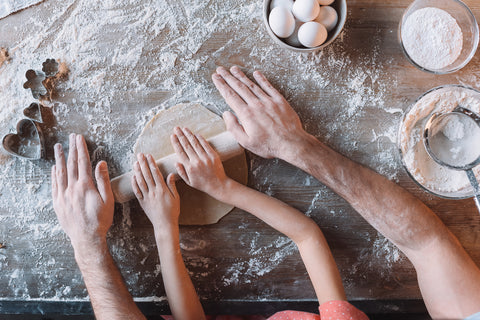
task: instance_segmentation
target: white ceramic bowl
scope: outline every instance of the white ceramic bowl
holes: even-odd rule
[[[416,67],[420,70],[436,74],[446,74],[456,72],[465,66],[474,56],[479,43],[479,28],[475,17],[469,8],[461,0],[416,0],[407,8],[402,17],[399,25],[398,32],[399,41],[402,49],[407,59]],[[402,39],[402,27],[408,17],[417,10],[426,7],[434,7],[445,11],[455,18],[463,34],[463,45],[462,50],[458,58],[451,64],[441,69],[428,69],[416,63],[409,55],[406,51]]]
[[[271,0],[264,0],[263,5],[263,17],[264,23],[268,33],[274,41],[282,47],[288,49],[299,52],[310,52],[314,51],[319,50],[327,46],[331,43],[336,39],[343,29],[346,20],[347,14],[347,7],[346,0],[336,0],[330,5],[336,9],[338,16],[338,20],[337,24],[333,30],[329,32],[326,41],[321,45],[317,47],[310,48],[304,47],[298,47],[292,46],[288,44],[274,34],[270,27],[268,22],[268,18],[270,11],[270,4]]]

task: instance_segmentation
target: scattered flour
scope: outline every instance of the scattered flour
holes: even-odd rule
[[[472,189],[465,172],[449,169],[434,162],[427,153],[423,141],[423,131],[426,122],[433,113],[438,112],[443,113],[450,112],[459,105],[478,113],[480,112],[480,93],[466,88],[455,86],[446,86],[430,92],[417,101],[413,107],[409,110],[405,117],[400,129],[400,144],[406,167],[415,180],[428,189],[446,196],[468,196],[472,194]],[[474,170],[478,178],[480,176],[480,166],[477,166]]]
[[[438,70],[446,67],[453,63],[459,56],[462,50],[463,44],[463,36],[462,31],[457,22],[449,13],[441,9],[432,7],[427,7],[415,11],[407,17],[402,26],[401,33],[403,46],[411,59],[424,68],[432,70]]]
[[[371,36],[369,46],[352,47],[351,35],[355,30],[347,25],[337,40],[321,52],[306,54],[279,50],[263,28],[261,1],[182,1],[148,0],[141,3],[133,0],[50,0],[0,21],[0,30],[16,34],[14,43],[0,43],[7,47],[12,59],[0,68],[0,135],[13,131],[24,110],[33,100],[23,86],[25,70],[41,67],[41,62],[50,57],[65,61],[70,70],[69,79],[59,84],[59,97],[50,105],[57,121],[53,132],[47,132],[47,140],[66,144],[69,130],[86,135],[97,160],[107,159],[112,177],[130,169],[133,145],[144,124],[161,109],[183,102],[200,101],[218,114],[228,108],[212,84],[210,76],[218,65],[240,65],[249,75],[254,70],[263,70],[298,112],[308,131],[346,155],[370,166],[393,180],[402,166],[396,157],[396,129],[403,102],[394,103],[390,93],[397,83],[396,75],[385,76],[384,71],[393,61],[386,58],[382,44],[385,34],[380,30]],[[0,241],[8,246],[0,251],[0,286],[6,289],[8,299],[84,300],[88,297],[73,257],[72,249],[53,212],[50,194],[50,160],[29,162],[0,153]],[[237,244],[238,249],[251,253],[251,259],[237,261],[228,269],[215,269],[219,258],[201,256],[202,250],[215,247],[214,234],[197,230],[198,244],[182,242],[186,264],[197,280],[211,279],[213,274],[223,281],[214,294],[225,296],[224,286],[261,281],[262,276],[270,273],[289,257],[298,254],[294,244],[283,236],[275,235],[269,245],[260,245],[256,232],[265,231],[265,225],[252,226],[245,218],[239,226],[247,239]],[[138,207],[128,204],[117,207],[114,224],[109,233],[110,248],[133,295],[148,300],[164,299],[159,282],[160,269],[153,237],[145,228],[148,223]],[[282,184],[278,180],[281,161],[253,158],[251,186],[274,196]],[[306,197],[313,203],[305,211],[314,218],[331,198],[337,201],[338,197],[322,186]],[[348,216],[349,211],[332,207],[325,212],[339,212],[338,216]],[[307,176],[305,182],[315,189],[319,182]],[[34,265],[24,264],[24,254],[29,254]],[[209,288],[203,288],[200,294],[209,294]],[[373,130],[364,130],[367,121]],[[152,271],[145,266],[157,265]]]

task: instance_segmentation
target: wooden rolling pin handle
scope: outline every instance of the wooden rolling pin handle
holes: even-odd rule
[[[242,153],[243,149],[229,132],[225,131],[207,140],[219,154],[221,160],[224,161],[234,157]],[[112,188],[116,202],[122,203],[135,198],[135,196],[131,184],[132,171],[112,179],[111,182]],[[177,155],[174,153],[157,160],[156,162],[161,172],[164,177],[171,173],[176,173],[175,165],[178,161]]]

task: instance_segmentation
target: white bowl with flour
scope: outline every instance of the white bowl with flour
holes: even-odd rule
[[[418,98],[412,106],[406,111],[400,126],[398,143],[402,157],[402,162],[408,173],[414,181],[427,191],[435,195],[446,198],[459,199],[469,198],[473,196],[473,189],[470,184],[465,172],[446,168],[438,164],[428,155],[423,142],[423,133],[425,125],[427,121],[433,113],[445,113],[450,112],[459,105],[480,115],[480,91],[467,87],[459,85],[446,85],[431,89]],[[478,179],[480,179],[480,165],[473,170]]]
[[[471,60],[475,53],[479,42],[479,28],[474,15],[466,5],[459,0],[415,0],[406,10],[400,22],[398,32],[400,44],[407,59],[416,67],[421,70],[437,74],[451,73],[460,70]]]

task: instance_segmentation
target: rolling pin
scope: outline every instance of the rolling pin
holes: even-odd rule
[[[229,132],[225,131],[206,140],[211,144],[211,145],[219,154],[221,160],[224,161],[234,157],[242,153],[243,149]],[[111,181],[112,188],[116,202],[122,203],[135,198],[135,196],[131,184],[132,171],[129,172],[114,178]],[[156,162],[163,176],[166,177],[171,173],[176,173],[175,165],[178,161],[178,156],[174,153],[156,160]]]

